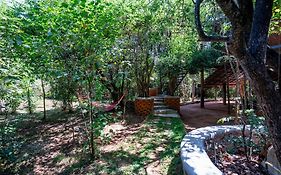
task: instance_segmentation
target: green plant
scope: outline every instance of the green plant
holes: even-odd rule
[[[18,123],[22,120],[16,118],[15,122],[8,122],[0,125],[0,165],[4,165],[3,170],[1,167],[0,173],[3,171],[13,171],[12,167],[8,166],[17,161],[17,155],[19,152],[22,145],[22,143],[17,141],[16,139],[17,123]]]
[[[267,129],[265,125],[265,118],[262,116],[258,116],[256,115],[254,110],[252,109],[247,109],[249,110],[241,111],[242,117],[241,116],[243,127],[243,142],[246,155],[249,161],[249,156],[251,156],[253,152],[261,152],[261,151],[265,146],[267,144],[268,138],[269,137]],[[246,129],[245,131],[246,125],[250,125],[249,134],[248,138],[247,136],[246,138]]]
[[[258,116],[256,115],[254,110],[252,109],[246,109],[248,110],[240,111],[239,123],[242,124],[242,135],[236,136],[228,136],[224,138],[228,141],[226,142],[232,143],[228,150],[229,153],[237,153],[242,151],[238,149],[244,148],[244,154],[247,158],[248,161],[253,154],[260,154],[266,146],[268,144],[269,138],[268,131],[265,125],[265,118],[262,116]],[[226,117],[225,117],[218,120],[218,123],[233,122],[235,118],[236,117],[230,116]]]

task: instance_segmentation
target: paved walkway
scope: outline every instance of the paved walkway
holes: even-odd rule
[[[180,108],[181,117],[185,125],[186,130],[189,131],[193,130],[197,128],[215,125],[218,125],[217,122],[218,119],[228,116],[227,111],[227,105],[223,105],[222,101],[214,101],[210,102],[205,102],[205,108],[200,108],[200,103],[185,105]]]

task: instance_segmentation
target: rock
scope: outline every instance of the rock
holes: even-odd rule
[[[263,164],[263,166],[267,169],[269,174],[272,175],[281,175],[281,167],[279,163],[275,154],[275,152],[273,146],[269,147],[267,155],[267,159],[266,160]]]

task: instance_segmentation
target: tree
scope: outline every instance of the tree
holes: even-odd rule
[[[195,7],[195,17],[197,30],[201,41],[226,42],[230,51],[238,60],[247,77],[250,81],[257,96],[258,100],[266,118],[267,124],[276,154],[277,157],[280,163],[281,161],[281,95],[272,78],[267,71],[267,70],[264,60],[266,58],[267,48],[267,40],[269,31],[270,23],[272,16],[273,3],[280,6],[280,1],[275,0],[215,0],[216,3],[221,9],[230,22],[231,26],[231,32],[226,32],[230,35],[218,36],[206,34],[203,29],[200,18],[200,5],[204,0],[196,0]]]
[[[32,84],[34,77],[31,73],[31,67],[27,66],[23,63],[21,58],[25,55],[18,51],[22,42],[18,35],[22,31],[19,29],[17,24],[21,23],[15,16],[18,11],[17,10],[13,11],[1,1],[0,6],[0,19],[1,17],[0,26],[0,74],[0,99],[5,105],[7,111],[15,112],[20,103],[24,102],[26,96],[29,111],[31,114],[33,104],[32,95],[33,93]]]
[[[0,21],[0,44],[1,48],[0,57],[5,57],[4,64],[13,66],[9,71],[13,74],[13,68],[17,74],[20,69],[21,76],[23,71],[28,68],[31,75],[41,80],[43,95],[43,100],[46,97],[45,86],[51,86],[54,93],[52,95],[59,100],[63,101],[65,107],[71,110],[71,104],[76,94],[77,89],[81,86],[86,91],[88,96],[87,109],[90,121],[90,145],[92,154],[94,154],[94,120],[98,117],[95,113],[96,110],[92,107],[92,100],[97,100],[98,89],[100,88],[98,69],[97,63],[107,64],[107,51],[113,47],[120,28],[118,22],[119,12],[116,5],[110,2],[105,1],[67,0],[51,0],[41,1],[27,0],[26,3],[7,8],[7,10],[0,11],[0,14],[4,13],[6,18]],[[19,82],[26,82],[30,84],[26,77],[30,77],[26,74],[25,79],[16,80],[12,79],[13,87]],[[0,75],[0,89],[9,89],[2,85],[3,79]],[[0,98],[4,97],[8,99],[6,91],[1,91]],[[43,119],[46,119],[46,110],[44,110],[44,115]],[[20,103],[14,100],[16,105]],[[13,94],[19,96],[22,94]],[[13,64],[9,64],[10,60]]]
[[[212,48],[204,48],[206,49],[199,50],[194,52],[190,59],[188,63],[188,69],[190,73],[194,74],[200,72],[201,76],[201,85],[200,90],[201,90],[200,94],[201,98],[201,105],[200,103],[201,108],[204,108],[204,97],[205,93],[204,80],[204,73],[206,69],[214,67],[217,63],[217,59],[221,56],[221,53],[217,51]]]
[[[122,5],[125,10],[126,14],[124,17],[125,22],[124,25],[124,30],[123,37],[119,39],[123,44],[127,59],[132,65],[134,78],[137,90],[139,96],[143,96],[145,97],[149,95],[148,92],[150,83],[150,79],[153,72],[153,69],[155,64],[155,60],[161,53],[160,49],[166,39],[167,27],[165,25],[167,17],[165,12],[167,9],[167,5],[165,2],[163,5],[161,0],[153,1],[149,2],[145,0],[139,1],[125,1],[124,5]]]

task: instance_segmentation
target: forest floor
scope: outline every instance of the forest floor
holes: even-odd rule
[[[201,109],[199,104],[192,104],[181,106],[181,119],[177,118],[156,118],[151,116],[146,119],[133,115],[122,116],[117,113],[108,113],[99,117],[97,123],[102,126],[98,131],[101,131],[95,141],[96,145],[96,159],[92,159],[89,153],[89,140],[87,127],[89,124],[88,117],[84,118],[78,113],[69,114],[59,110],[53,105],[52,100],[47,100],[47,121],[41,121],[43,108],[41,103],[39,102],[34,114],[27,114],[23,105],[18,113],[13,115],[9,115],[7,119],[0,115],[0,174],[34,174],[38,175],[59,174],[95,174],[99,175],[116,174],[147,174],[151,175],[174,174],[178,175],[182,174],[182,170],[179,152],[180,150],[180,143],[186,132],[201,127],[213,125],[217,125],[217,120],[223,117],[228,116],[227,111],[227,106],[219,102],[205,102],[205,108]]]
[[[21,113],[9,117],[8,120],[2,120],[1,126],[0,165],[0,174],[83,174],[151,174],[155,175],[160,174],[181,174],[181,166],[179,153],[181,140],[185,133],[184,127],[181,120],[176,118],[169,119],[155,118],[152,116],[144,120],[135,116],[127,116],[125,120],[117,119],[117,115],[111,114],[109,115],[115,119],[107,122],[100,135],[96,140],[97,146],[96,152],[97,159],[90,159],[88,144],[88,136],[86,127],[88,120],[77,114],[68,114],[53,108],[48,110],[47,121],[41,122],[42,113],[41,110],[32,115]]]

